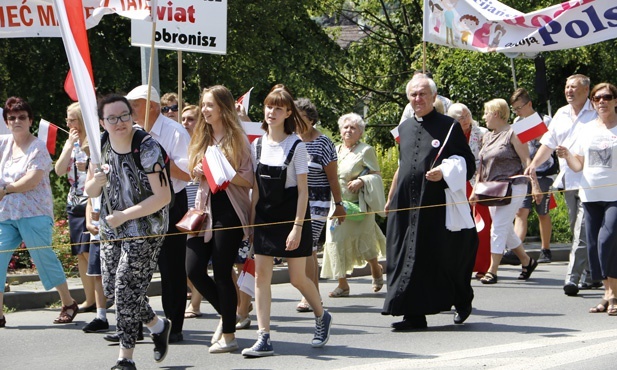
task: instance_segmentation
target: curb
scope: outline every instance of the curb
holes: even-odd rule
[[[44,308],[59,302],[59,297],[57,292],[53,289],[48,291],[44,290],[37,274],[30,274],[26,275],[7,275],[7,281],[10,285],[11,291],[4,293],[4,305],[18,310]],[[569,261],[570,244],[552,244],[551,247],[553,262]],[[67,278],[67,282],[72,296],[77,302],[81,302],[85,300],[85,295],[79,278]],[[284,284],[290,282],[286,266],[275,266],[272,278],[272,284]],[[161,288],[160,273],[155,273],[148,290],[148,296],[156,296],[161,295]],[[540,252],[540,242],[536,243],[526,243],[525,247],[528,253],[532,258],[537,259]],[[361,268],[357,268],[348,276],[353,277],[367,276],[370,275],[370,267],[367,265]],[[380,263],[385,269],[385,260],[381,260]]]

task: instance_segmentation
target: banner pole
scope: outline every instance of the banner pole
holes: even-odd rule
[[[150,55],[148,75],[148,84],[146,104],[145,110],[146,108],[144,127],[143,127],[146,132],[149,132],[151,128],[149,123],[150,109],[150,104],[153,72],[155,48],[156,19],[156,0],[152,6],[151,13],[152,23],[151,36]]]
[[[426,73],[426,41],[423,41],[423,73]]]
[[[516,75],[515,69],[514,58],[510,58],[511,60],[511,66],[513,81],[514,86],[514,90],[518,89],[517,88],[517,84]]]
[[[184,106],[183,101],[183,94],[182,77],[183,73],[182,60],[182,52],[181,50],[177,50],[177,54],[178,62],[177,60],[178,68],[177,66],[178,72],[178,81],[177,79],[178,87],[178,123],[182,124],[182,110]]]

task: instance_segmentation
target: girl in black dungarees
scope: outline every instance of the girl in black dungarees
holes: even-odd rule
[[[255,224],[253,240],[255,252],[256,304],[259,329],[257,342],[253,346],[242,351],[243,355],[251,357],[269,356],[274,354],[270,338],[271,281],[274,257],[286,257],[291,282],[303,295],[314,309],[316,320],[316,328],[314,337],[311,343],[312,347],[322,347],[328,342],[331,320],[330,314],[323,309],[319,294],[315,286],[305,273],[306,257],[311,256],[312,250],[312,242],[310,216],[308,206],[308,156],[305,145],[293,132],[305,132],[306,125],[297,112],[292,95],[283,87],[273,89],[264,101],[265,120],[262,127],[267,133],[253,143],[252,150],[256,170],[252,198],[252,224]]]

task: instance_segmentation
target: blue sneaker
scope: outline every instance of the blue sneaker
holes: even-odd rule
[[[329,339],[332,318],[328,311],[324,310],[324,314],[320,317],[316,317],[316,325],[314,337],[311,343],[312,347],[317,348],[325,346]]]
[[[270,333],[260,330],[258,332],[258,339],[254,345],[250,348],[246,348],[242,351],[242,355],[248,357],[263,357],[270,356],[274,355],[273,347],[270,340]]]

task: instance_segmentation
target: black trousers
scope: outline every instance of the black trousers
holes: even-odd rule
[[[161,276],[162,294],[162,303],[165,316],[172,321],[172,333],[181,333],[183,326],[186,301],[187,287],[187,276],[185,267],[186,253],[186,234],[177,234],[179,235],[166,236],[163,243],[159,257],[158,264]],[[175,201],[173,207],[170,208],[168,234],[174,234],[179,232],[175,226],[188,210],[188,204],[186,190],[184,189],[175,194]]]

